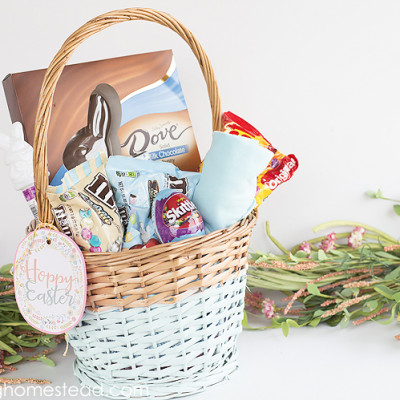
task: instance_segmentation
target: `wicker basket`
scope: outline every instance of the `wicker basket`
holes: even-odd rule
[[[131,250],[118,253],[84,253],[87,268],[88,286],[87,309],[80,324],[68,332],[67,336],[76,353],[75,372],[83,385],[100,390],[103,395],[114,398],[169,398],[195,393],[226,379],[237,366],[236,341],[241,325],[249,239],[257,216],[255,210],[248,217],[226,229],[213,232],[207,235],[145,249]],[[48,183],[47,154],[47,133],[55,88],[64,67],[77,47],[90,36],[108,27],[124,21],[137,20],[151,21],[167,27],[179,34],[188,44],[197,58],[206,82],[212,111],[213,130],[221,129],[221,115],[220,100],[214,74],[208,58],[193,34],[168,14],[150,9],[134,8],[107,13],[91,20],[71,35],[62,46],[46,72],[41,91],[35,124],[34,169],[40,221],[50,223],[54,221],[45,193]]]

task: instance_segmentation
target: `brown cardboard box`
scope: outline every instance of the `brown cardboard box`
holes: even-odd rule
[[[162,51],[103,60],[66,66],[56,88],[48,135],[48,156],[51,181],[58,174],[52,184],[57,184],[66,170],[63,157],[65,148],[69,144],[67,152],[72,148],[80,151],[79,144],[83,139],[77,133],[89,125],[88,117],[89,99],[94,89],[101,83],[111,85],[117,93],[121,102],[122,114],[121,126],[118,130],[118,136],[121,146],[121,154],[135,156],[148,152],[152,159],[172,162],[183,170],[196,171],[200,162],[199,155],[191,123],[177,73],[172,50]],[[27,142],[33,145],[35,119],[39,95],[45,70],[38,70],[7,75],[3,83],[12,122],[19,121],[24,125]],[[90,147],[96,139],[92,138]],[[85,151],[83,157],[90,152]]]

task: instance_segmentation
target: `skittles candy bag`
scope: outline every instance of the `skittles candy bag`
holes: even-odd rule
[[[159,239],[163,243],[178,241],[191,237],[205,235],[205,229],[202,217],[194,204],[183,194],[170,189],[166,189],[159,192],[154,199],[152,207],[152,217],[154,228]]]

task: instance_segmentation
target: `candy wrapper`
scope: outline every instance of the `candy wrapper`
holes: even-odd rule
[[[196,206],[182,193],[176,192],[171,189],[165,189],[158,193],[153,202],[152,209],[152,213],[153,225],[156,231],[158,237],[162,243],[178,241],[191,237],[205,235],[205,229],[203,220]]]
[[[256,205],[255,196],[256,191],[257,177],[265,166],[265,161],[269,156],[269,151],[253,140],[219,131],[213,132],[211,148],[205,156],[200,180],[195,190],[193,200],[205,222],[206,233],[225,228],[247,216]]]
[[[97,153],[95,157],[67,172],[64,177],[60,186],[48,186],[46,193],[51,205],[56,224],[60,231],[70,237],[84,250],[92,252],[116,252],[121,250],[123,235],[123,228],[116,204],[114,200],[113,193],[105,173],[105,165],[108,159],[104,153]]]
[[[257,205],[257,207],[281,184],[291,179],[291,178],[298,167],[298,160],[294,154],[285,155],[272,146],[270,142],[256,129],[246,121],[231,112],[225,112],[222,117],[223,127],[223,131],[230,134],[244,137],[255,140],[259,143],[259,145],[266,148],[271,151],[273,156],[265,169],[257,178],[257,192],[255,197]]]
[[[156,234],[152,221],[151,209],[153,201],[159,192],[164,189],[172,189],[187,196],[191,200],[196,186],[200,177],[200,173],[181,171],[171,163],[119,156],[111,156],[105,169],[115,195],[116,202],[126,230],[123,247],[128,249],[146,247],[160,243]]]

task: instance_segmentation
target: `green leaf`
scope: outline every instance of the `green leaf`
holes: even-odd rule
[[[366,312],[370,312],[374,311],[377,307],[378,305],[378,301],[376,300],[371,300],[365,303],[363,308]]]
[[[297,328],[301,327],[303,325],[299,325],[295,320],[291,319],[287,319],[287,322],[289,326]]]
[[[33,341],[29,341],[21,339],[17,337],[11,333],[10,332],[7,336],[10,340],[19,345],[25,347],[37,347],[37,346],[40,342],[40,338],[37,338],[37,339]]]
[[[313,315],[313,317],[320,317],[323,313],[324,315],[324,312],[326,311],[319,309],[315,311]]]
[[[4,358],[4,363],[7,365],[9,365],[17,362],[23,359],[23,357],[19,355],[13,355]]]
[[[248,323],[248,318],[247,313],[244,309],[243,312],[243,316],[242,325],[244,329],[251,330],[263,330],[270,329],[277,326],[275,326],[271,325],[263,327],[250,327]],[[46,343],[46,344],[49,347],[54,347],[58,344],[55,344],[55,346]],[[55,343],[54,340],[53,342]]]
[[[342,318],[342,313],[340,313],[333,316],[327,320],[326,321],[327,325],[332,326],[332,327],[337,326],[340,322]]]
[[[11,327],[7,327],[9,328],[4,328],[0,329],[0,337],[6,336],[7,335],[13,331],[13,328]]]
[[[2,341],[0,339],[0,349],[3,350],[4,350],[8,352],[12,355],[16,355],[18,353],[15,350]]]
[[[347,327],[350,321],[349,317],[345,316],[341,321],[340,324],[340,328],[342,328],[342,329]]]
[[[315,298],[315,296],[311,294],[311,295],[306,296],[303,301],[303,304],[307,304],[311,299]]]
[[[360,316],[365,316],[370,314],[372,312],[370,311],[365,311],[365,309],[363,308],[360,308],[353,310],[350,315],[352,320]]]
[[[316,327],[319,323],[321,320],[321,318],[316,318],[314,319],[308,324],[312,327]]]
[[[289,257],[292,261],[299,262],[304,262],[307,258],[308,254],[303,251],[297,251],[295,255],[294,255],[291,253],[289,253]]]
[[[283,333],[285,337],[288,337],[289,331],[289,326],[288,321],[284,321],[281,326],[282,330]]]
[[[318,252],[318,260],[320,261],[324,261],[328,259],[328,257],[327,257],[325,252],[321,249],[319,249]]]
[[[243,316],[242,325],[245,329],[249,329],[250,328],[248,324],[248,320],[247,313],[244,309],[243,311]]]
[[[9,274],[13,264],[7,264],[0,267],[0,274]]]
[[[317,286],[313,283],[310,283],[307,285],[307,289],[309,293],[315,295],[319,295],[321,294]]]
[[[374,290],[378,293],[389,299],[393,300],[396,293],[392,290],[384,285],[378,285],[374,287]]]
[[[376,199],[377,197],[377,196],[376,192],[372,191],[373,190],[369,190],[366,192],[367,196],[369,196],[371,198]]]
[[[383,325],[388,325],[394,321],[397,305],[394,305],[392,308],[390,317],[386,320],[385,320],[382,321],[378,320],[379,323]]]
[[[400,292],[398,292],[393,295],[393,300],[395,300],[397,304],[398,303],[400,302]]]
[[[400,260],[400,258],[392,254],[383,251],[379,251],[375,253],[377,256],[388,259],[396,260]]]
[[[376,198],[382,198],[382,191],[379,189],[378,189],[375,195],[376,195]]]
[[[55,365],[54,361],[50,359],[45,356],[40,356],[42,357],[39,357],[35,360],[42,362],[47,365],[50,366],[54,367]]]
[[[44,340],[42,338],[41,343],[45,346],[46,346],[50,348],[53,348],[57,347],[58,343],[53,339],[49,340],[48,339]]]
[[[352,297],[354,292],[353,292],[352,288],[346,288],[344,289],[339,293],[342,295],[342,296],[347,298]]]
[[[332,249],[330,252],[334,255],[338,256],[340,257],[345,256],[346,253],[343,252],[335,249]]]
[[[396,204],[397,205],[393,205],[393,208],[396,214],[400,216],[400,205]]]
[[[392,280],[397,279],[400,275],[400,266],[399,266],[388,274],[386,275],[385,280]]]
[[[302,262],[304,258],[307,258],[308,254],[306,252],[302,251],[297,251],[294,256],[297,258],[298,258],[302,259]]]

